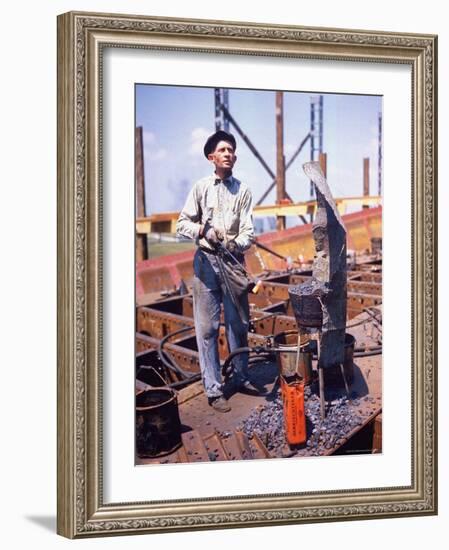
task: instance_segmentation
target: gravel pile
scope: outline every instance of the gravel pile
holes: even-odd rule
[[[320,408],[320,400],[318,395],[311,391],[311,387],[305,387],[305,404],[307,439],[306,444],[291,451],[286,441],[285,436],[282,400],[280,394],[275,400],[255,409],[244,421],[239,427],[248,437],[252,437],[254,433],[258,435],[269,451],[278,456],[319,456],[335,446],[343,443],[352,430],[363,423],[365,415],[361,409],[353,409],[360,405],[360,400],[356,399],[349,401],[347,397],[341,397],[331,402],[331,406],[327,404],[325,421],[321,421]]]

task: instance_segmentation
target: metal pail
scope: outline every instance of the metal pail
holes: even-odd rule
[[[169,388],[155,388],[146,390],[136,395],[136,444],[137,454],[141,457],[156,457],[164,455],[174,451],[181,445],[181,425],[178,408],[176,392]]]
[[[345,343],[343,368],[346,380],[350,385],[353,381],[354,377],[354,365],[353,361],[355,342],[354,336],[348,333],[345,333]],[[340,364],[339,365],[331,366],[324,369],[325,382],[329,384],[337,385],[341,386],[343,383]]]
[[[297,325],[304,328],[321,328],[323,323],[323,317],[321,304],[317,297],[312,295],[301,295],[296,292],[294,287],[293,289],[289,289],[289,297],[295,317]]]
[[[300,354],[296,353],[298,348],[298,332],[293,330],[277,333],[273,340],[275,347],[279,350],[276,354],[277,362],[280,374],[286,378],[293,376],[297,373],[302,377],[304,384],[309,384],[312,379],[312,359],[313,353],[308,340],[301,342]]]

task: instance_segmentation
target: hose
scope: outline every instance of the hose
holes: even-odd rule
[[[362,350],[362,349],[358,350],[354,350],[354,357],[366,357],[370,356],[379,355],[382,353],[382,346],[378,346],[380,347],[367,348],[369,349]]]
[[[179,375],[183,376],[184,380],[182,380],[168,384],[166,385],[173,389],[177,389],[186,385],[192,383],[201,379],[201,373],[192,374],[185,371],[163,350],[163,347],[170,338],[193,329],[195,327],[184,327],[166,335],[159,343],[158,352],[162,362],[168,369]],[[266,360],[273,354],[269,352],[256,358],[255,357],[251,358],[251,363],[255,362],[254,359],[259,360],[257,361]],[[227,357],[228,365],[230,361],[236,354],[236,350]],[[253,350],[256,348],[247,348],[249,349]],[[268,350],[271,348],[265,348]],[[243,354],[243,351],[239,352]],[[247,349],[245,348],[239,348],[242,349]]]
[[[175,389],[196,381],[201,380],[201,373],[192,374],[185,371],[162,349],[170,338],[183,333],[194,329],[195,328],[190,326],[188,327],[184,327],[168,334],[164,337],[161,340],[158,347],[158,354],[163,364],[170,370],[183,377],[185,379],[172,383],[166,385],[169,387]],[[236,350],[227,357],[228,364],[236,354]],[[271,356],[273,354],[269,353],[265,356],[258,357],[258,359],[265,359]],[[256,348],[246,348],[253,350]],[[243,354],[243,351],[239,352]]]
[[[195,329],[191,325],[177,330],[168,334],[160,340],[158,348],[158,353],[163,364],[171,371],[184,378],[183,380],[167,384],[168,387],[175,389],[196,381],[201,379],[201,373],[192,374],[182,369],[163,349],[164,346],[170,338]],[[222,375],[227,379],[230,375],[230,371],[229,366],[234,357],[243,353],[256,354],[256,357],[249,358],[249,362],[261,362],[272,357],[274,353],[297,353],[297,349],[278,348],[259,346],[253,347],[245,347],[237,348],[229,354],[222,366]],[[354,348],[353,357],[366,357],[382,354],[382,346],[377,346],[372,348]],[[313,359],[317,359],[317,355],[313,353]]]
[[[281,350],[277,348],[266,347],[262,346],[256,346],[254,347],[244,347],[238,348],[231,352],[228,356],[223,364],[222,369],[222,375],[227,379],[230,375],[229,366],[233,358],[238,355],[244,353],[254,353],[259,356],[263,356],[264,358],[272,356],[274,352],[279,351],[290,353],[297,353],[297,349],[289,349]]]
[[[267,358],[271,357],[275,353],[297,353],[297,349],[264,347],[265,346],[258,346],[254,347],[244,347],[236,349],[228,355],[222,367],[222,374],[225,378],[230,377],[229,366],[233,358],[238,355],[244,353],[254,353],[258,356],[257,359]],[[382,346],[377,346],[372,348],[355,348],[353,355],[355,357],[366,357],[382,354]],[[312,358],[316,360],[319,357],[314,353]]]
[[[193,375],[192,375],[188,378],[180,381],[168,384],[167,386],[172,389],[177,389],[182,387],[186,385],[197,381],[201,379],[201,373],[197,373]]]
[[[184,382],[197,375],[192,375],[184,370],[180,367],[176,363],[163,349],[163,347],[168,340],[172,337],[194,329],[194,327],[190,326],[188,327],[184,327],[173,332],[168,334],[160,340],[158,348],[158,352],[161,360],[164,365],[170,370],[181,376],[186,380],[180,382]],[[174,383],[177,384],[178,382]]]
[[[197,381],[201,379],[201,373],[192,374],[185,371],[163,350],[163,347],[170,338],[179,334],[192,330],[195,327],[188,326],[190,327],[185,327],[168,334],[164,337],[161,340],[158,347],[158,354],[163,364],[171,371],[183,377],[185,379],[178,381],[164,385],[172,389],[177,389],[186,385]]]

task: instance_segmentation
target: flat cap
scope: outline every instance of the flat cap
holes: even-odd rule
[[[204,146],[204,154],[206,158],[211,153],[215,150],[216,146],[220,141],[224,141],[229,142],[233,147],[235,151],[236,147],[236,141],[233,135],[224,131],[220,130],[209,136]]]

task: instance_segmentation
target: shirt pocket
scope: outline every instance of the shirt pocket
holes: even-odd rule
[[[230,208],[226,211],[225,218],[226,227],[228,231],[232,231],[234,233],[238,233],[239,227],[239,219],[240,219],[238,211],[235,210],[231,208]]]
[[[204,194],[201,202],[202,212],[202,219],[203,223],[208,220],[213,220],[217,205],[216,194],[211,192],[208,188]]]

